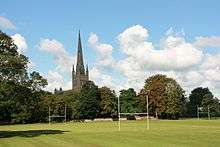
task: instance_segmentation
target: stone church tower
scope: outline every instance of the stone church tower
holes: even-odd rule
[[[82,44],[81,42],[80,31],[78,37],[78,42],[77,59],[76,70],[75,72],[74,66],[73,64],[72,75],[72,90],[76,91],[80,91],[82,87],[82,86],[85,82],[89,80],[89,75],[88,66],[86,66],[86,70],[85,71],[83,60]]]

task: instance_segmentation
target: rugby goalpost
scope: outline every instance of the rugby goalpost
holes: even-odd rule
[[[65,103],[64,111],[64,115],[53,115],[49,114],[51,113],[51,108],[50,105],[48,111],[49,117],[48,115],[49,123],[50,125],[51,123],[51,118],[64,118],[64,122],[66,122],[66,105]]]
[[[147,117],[147,130],[151,129],[150,128],[149,115],[149,100],[148,93],[149,95],[149,90],[147,90],[143,95],[145,96],[147,104],[146,109],[147,107],[147,112],[145,113],[134,113],[136,112],[132,113],[122,113],[124,112],[121,113],[120,110],[120,99],[118,95],[118,131],[122,130],[121,129],[121,114],[123,115],[146,115]]]
[[[210,109],[208,104],[207,109],[207,111],[203,111],[203,107],[199,107],[197,104],[197,116],[199,120],[200,118],[200,114],[205,113],[207,113],[208,117],[208,120],[210,120]]]

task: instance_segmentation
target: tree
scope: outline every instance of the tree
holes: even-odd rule
[[[15,83],[16,84],[21,84],[25,83],[27,76],[26,67],[27,69],[28,58],[25,56],[17,52],[17,47],[14,43],[11,37],[0,31],[0,82],[5,81],[11,81]]]
[[[185,113],[186,109],[186,99],[184,93],[185,93],[183,89],[181,87],[174,79],[168,78],[166,84],[166,88],[165,95],[167,99],[166,101],[165,99],[166,105],[166,110],[165,112],[168,118],[175,119],[177,119]]]
[[[215,117],[219,116],[220,112],[220,104],[218,99],[216,97],[215,99],[212,93],[208,93],[210,94],[205,94],[203,97],[202,103],[201,104],[202,109],[203,107],[203,111],[207,112],[209,111],[211,116]]]
[[[208,88],[197,87],[196,89],[195,87],[195,89],[191,91],[191,93],[189,97],[189,101],[187,105],[188,116],[189,115],[191,117],[196,117],[197,115],[197,107],[202,107],[202,102],[204,98],[205,94],[207,98],[209,97],[210,99],[210,96],[213,97],[212,93],[210,92]]]
[[[127,113],[132,113],[139,112],[138,104],[137,103],[137,99],[138,101],[137,96],[135,90],[132,88],[130,88],[126,90],[124,89],[120,91],[119,100],[120,98],[120,112]]]
[[[73,114],[74,118],[81,119],[93,119],[99,114],[100,110],[100,95],[98,90],[98,86],[95,85],[94,82],[90,81],[87,81],[82,87],[82,88],[79,95],[78,99],[76,99],[75,104],[75,109],[74,107]]]
[[[213,104],[210,106],[211,116],[218,117],[220,116],[220,102],[219,98],[216,98],[216,96],[213,100]]]
[[[41,108],[44,113],[40,116],[44,116],[42,118],[43,121],[48,121],[48,116],[49,108],[50,106],[50,114],[53,115],[62,115],[62,117],[65,113],[65,105],[66,107],[66,119],[68,120],[72,119],[73,115],[73,111],[76,106],[76,104],[75,103],[79,96],[79,93],[76,92],[72,90],[68,90],[58,93],[53,93],[55,94],[49,93],[45,94],[41,101]],[[52,120],[58,121],[62,121],[64,120],[63,118],[61,119],[57,118]]]
[[[11,37],[4,33],[0,31],[0,107],[1,110],[0,115],[0,120],[6,122],[21,123],[32,122],[36,120],[34,115],[39,114],[35,111],[39,110],[37,106],[38,106],[41,94],[45,92],[41,90],[47,85],[47,81],[38,73],[34,72],[29,75],[27,71],[27,67],[28,59],[27,57],[17,52],[17,47],[14,43]]]
[[[101,87],[100,89],[99,87],[100,97],[101,98],[100,107],[101,110],[100,115],[103,117],[113,117],[117,116],[117,98],[115,92],[110,89],[111,88],[105,87]]]
[[[184,94],[184,90],[181,87],[174,79],[166,77],[167,76],[163,75],[158,74],[150,77],[146,79],[144,88],[140,91],[139,98],[139,104],[142,108],[142,109],[146,111],[146,99],[144,99],[143,95],[144,92],[148,91],[149,105],[149,111],[151,115],[155,115],[156,111],[157,112],[159,117],[163,118],[167,118],[176,119],[183,113],[185,104],[186,103]]]
[[[41,91],[42,89],[43,88],[48,84],[46,79],[43,78],[38,72],[34,71],[30,74],[29,85],[29,87],[31,90],[36,92],[37,91]]]

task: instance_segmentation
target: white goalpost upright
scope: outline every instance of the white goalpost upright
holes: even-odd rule
[[[120,132],[120,118],[121,120],[120,115],[120,99],[118,95],[118,129]]]
[[[66,122],[66,105],[65,103],[64,114],[65,115],[52,115],[50,114],[51,110],[50,109],[51,109],[49,105],[49,111],[48,114],[49,114],[48,119],[49,117],[49,124],[51,124],[51,118],[64,118],[64,122]]]
[[[124,112],[121,113],[120,110],[120,99],[118,96],[118,129],[120,132],[121,128],[121,114],[123,115],[147,115],[147,130],[151,129],[150,128],[149,115],[149,108],[148,110],[149,103],[148,105],[149,101],[149,96],[148,98],[149,91],[146,91],[144,94],[145,98],[146,96],[147,107],[146,105],[147,111],[146,113],[135,113],[137,112],[131,113],[122,113]]]
[[[207,113],[209,121],[210,119],[210,112],[209,105],[207,109],[209,110],[206,111],[202,111],[203,109],[203,107],[199,107],[197,104],[197,116],[199,120],[200,118],[200,114],[203,113]]]

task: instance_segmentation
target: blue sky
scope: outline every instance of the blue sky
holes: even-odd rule
[[[167,1],[161,0],[141,0],[137,1],[133,0],[111,0],[107,1],[99,0],[95,0],[91,1],[87,0],[62,0],[40,0],[36,1],[32,0],[9,0],[1,2],[0,9],[0,17],[6,19],[15,27],[8,27],[0,21],[0,26],[2,30],[12,36],[18,34],[25,39],[27,45],[25,53],[34,64],[31,70],[36,70],[49,77],[53,77],[58,79],[50,79],[51,85],[61,86],[69,88],[68,83],[70,79],[69,71],[66,72],[59,68],[58,57],[59,52],[54,52],[45,47],[45,43],[58,43],[62,44],[61,50],[66,50],[63,56],[74,57],[76,52],[77,40],[77,33],[80,28],[82,35],[84,56],[86,61],[89,65],[92,79],[97,82],[100,86],[106,85],[115,89],[126,88],[131,86],[138,90],[141,86],[134,85],[141,80],[143,86],[143,76],[147,77],[155,73],[163,73],[175,78],[188,92],[197,86],[204,86],[209,87],[216,95],[220,96],[220,78],[216,78],[216,74],[220,73],[218,64],[217,63],[211,67],[210,63],[218,62],[218,56],[220,52],[219,38],[220,34],[220,1],[216,0],[171,0]],[[168,37],[173,37],[175,41],[179,38],[183,39],[185,44],[190,44],[194,46],[196,41],[198,45],[194,47],[201,51],[202,56],[194,55],[199,59],[188,64],[175,67],[168,65],[163,65],[159,66],[157,62],[146,61],[140,62],[139,55],[135,56],[131,55],[130,50],[129,51],[122,47],[122,40],[119,39],[119,34],[123,35],[127,29],[131,34],[140,35],[147,29],[147,35],[141,36],[147,38],[147,43],[152,42],[154,50],[151,53],[158,50],[164,50],[165,48],[162,42],[171,39]],[[137,63],[145,69],[128,69],[120,70],[119,64],[123,62],[128,66],[133,62]],[[112,63],[104,66],[98,64],[99,60],[101,61],[103,57],[108,57],[112,59]],[[93,45],[88,41],[91,36],[100,38],[97,42]],[[164,59],[162,54],[169,54],[165,52],[148,57],[155,59],[161,57]],[[126,79],[132,77],[132,70],[141,72],[135,74],[136,78],[132,78],[133,82]],[[199,80],[190,84],[190,77],[195,77]],[[210,69],[210,73],[205,73],[206,68]],[[144,53],[148,48],[142,46]],[[213,78],[203,79],[208,76],[213,76]],[[136,48],[131,49],[135,54]],[[55,88],[50,85],[49,90]],[[106,51],[105,56],[101,50]],[[168,34],[167,30],[172,30]],[[197,39],[199,36],[204,38]],[[167,61],[171,58],[165,58]],[[190,74],[187,77],[186,72]],[[150,65],[154,65],[153,69]],[[131,75],[127,75],[130,71]],[[70,63],[75,63],[71,60]],[[56,83],[51,82],[56,80]],[[57,42],[51,41],[56,40]],[[206,83],[201,82],[206,81]]]

